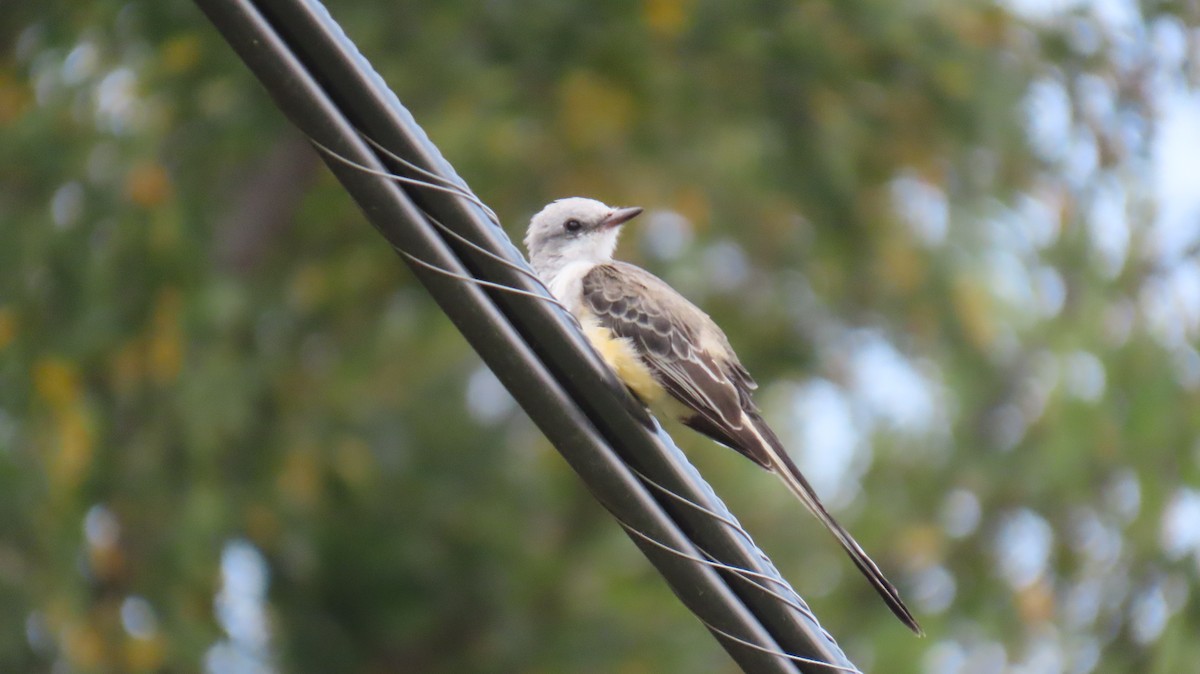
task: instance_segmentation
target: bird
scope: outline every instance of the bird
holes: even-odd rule
[[[589,342],[643,406],[679,419],[683,424],[736,451],[780,477],[790,491],[827,528],[898,619],[920,636],[923,630],[891,582],[845,528],[828,511],[751,399],[757,384],[740,361],[724,332],[707,314],[658,277],[639,267],[613,258],[622,226],[643,212],[640,207],[611,207],[593,198],[571,197],[553,201],[532,217],[524,240],[532,268],[554,298],[575,316]]]

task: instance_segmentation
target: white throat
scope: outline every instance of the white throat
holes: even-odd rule
[[[531,252],[531,265],[540,278],[553,290],[557,278],[570,268],[577,274],[580,267],[584,269],[580,277],[594,266],[612,261],[620,229],[613,228],[592,235],[565,242],[558,246],[547,246]],[[563,301],[564,297],[555,291],[556,297]]]
[[[552,277],[544,280],[550,292],[571,313],[582,320],[582,279],[599,263],[588,260],[577,260],[566,264]]]

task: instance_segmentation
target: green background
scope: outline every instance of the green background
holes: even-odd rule
[[[1158,244],[1155,153],[1165,92],[1190,90],[1200,16],[1189,3],[1063,2],[1019,14],[1007,5],[932,0],[393,2],[334,1],[328,7],[452,163],[518,240],[530,215],[552,198],[578,194],[649,210],[629,227],[619,254],[664,276],[715,316],[763,387],[757,399],[835,511],[907,595],[930,636],[918,640],[897,623],[832,542],[774,478],[732,453],[674,426],[680,443],[861,669],[894,672],[1186,672],[1200,667],[1200,607],[1194,599],[1200,558],[1200,316],[1195,255]],[[200,13],[184,0],[5,3],[0,12],[0,672],[732,672],[733,666],[490,375]]]

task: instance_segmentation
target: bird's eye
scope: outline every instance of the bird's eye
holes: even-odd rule
[[[574,233],[580,231],[582,228],[582,224],[579,220],[575,219],[568,219],[564,224],[564,228],[567,232]]]

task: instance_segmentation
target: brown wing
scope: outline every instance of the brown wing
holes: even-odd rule
[[[635,266],[619,262],[595,266],[582,280],[582,299],[601,324],[618,336],[632,340],[639,354],[661,385],[673,396],[695,413],[680,420],[689,426],[738,451],[767,469],[771,467],[758,439],[747,425],[745,411],[757,413],[749,394],[757,386],[729,346],[727,338],[709,317],[660,279]]]
[[[919,635],[922,630],[894,587],[851,535],[831,516],[769,426],[762,419],[749,394],[757,387],[730,347],[726,337],[709,317],[658,278],[632,265],[616,262],[595,267],[582,280],[583,301],[603,326],[619,336],[632,340],[644,362],[665,389],[694,412],[682,420],[685,424],[734,449],[776,474],[832,534],[896,615]]]

